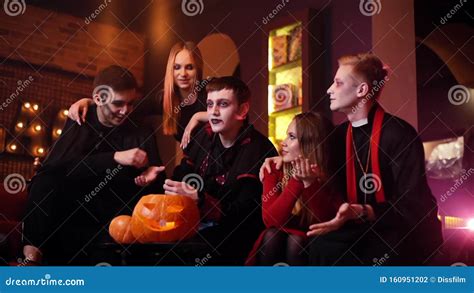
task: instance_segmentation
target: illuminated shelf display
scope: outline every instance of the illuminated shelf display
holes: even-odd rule
[[[302,90],[303,77],[302,56],[302,26],[301,22],[296,22],[270,31],[268,42],[268,66],[269,74],[268,97],[269,138],[275,145],[278,149],[280,143],[286,136],[286,131],[289,124],[295,115],[302,112],[303,91]]]

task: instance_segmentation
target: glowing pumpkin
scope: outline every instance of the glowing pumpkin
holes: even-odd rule
[[[153,194],[142,197],[137,204],[134,209],[131,222],[131,230],[134,236],[140,243],[159,242],[172,242],[189,238],[195,235],[200,219],[199,211],[194,201],[189,197],[181,195],[171,195]]]
[[[131,227],[130,223],[131,221],[131,217],[127,215],[122,215],[114,218],[111,222],[109,226],[109,233],[114,240],[119,243],[128,244],[135,242],[136,240],[131,231]]]

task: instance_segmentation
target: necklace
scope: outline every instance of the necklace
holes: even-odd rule
[[[354,137],[353,135],[352,128],[349,130],[351,131],[352,143],[354,150],[355,155],[359,166],[363,174],[363,179],[365,183],[367,179],[367,175],[369,164],[371,150],[371,146],[369,143],[369,148],[368,150],[366,164],[365,169],[358,155],[357,149],[354,141]],[[367,193],[365,188],[362,188],[364,193],[364,204],[368,203],[367,202]]]

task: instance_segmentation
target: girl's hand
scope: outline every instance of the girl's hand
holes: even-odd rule
[[[199,122],[199,121],[194,114],[188,123],[184,131],[180,145],[181,150],[182,149],[185,149],[188,145],[190,142],[191,133],[196,126],[198,126]]]
[[[207,112],[205,111],[201,111],[203,112],[198,112],[194,114],[186,127],[181,141],[180,146],[182,149],[186,148],[190,141],[191,134],[194,129],[194,128],[198,126],[200,122],[204,123],[208,122]]]
[[[319,169],[316,164],[311,164],[308,159],[302,158],[304,157],[300,156],[298,158],[291,162],[293,169],[293,178],[294,178],[304,183],[305,188],[311,185],[318,177],[318,171]]]
[[[85,121],[88,109],[89,106],[93,104],[93,100],[88,98],[84,98],[80,100],[71,105],[68,111],[68,117],[76,122],[80,125]]]

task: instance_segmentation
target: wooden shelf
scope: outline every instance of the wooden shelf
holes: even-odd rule
[[[297,113],[302,111],[302,109],[301,105],[299,105],[291,108],[278,111],[277,111],[270,113],[269,114],[270,117],[280,116],[285,115]]]
[[[324,54],[324,45],[313,40],[314,36],[318,36],[319,39],[324,39],[324,32],[325,24],[324,20],[326,16],[311,9],[303,9],[305,10],[292,11],[291,16],[281,15],[273,20],[272,23],[265,28],[268,36],[268,46],[264,48],[265,57],[268,61],[267,82],[268,87],[267,100],[268,136],[278,149],[280,141],[286,137],[286,131],[289,124],[295,115],[310,110],[317,111],[321,111],[325,109],[326,104],[320,101],[326,92],[327,86],[324,81],[326,60],[318,57]],[[301,55],[299,59],[272,68],[274,52],[279,56],[283,56],[283,40],[274,38],[281,36],[288,36],[287,40],[286,51],[290,48],[290,43],[294,44],[295,37],[294,30],[299,26],[303,27],[301,34]],[[298,106],[283,110],[275,111],[273,92],[276,86],[290,84],[296,86],[293,90],[293,96],[298,99]],[[272,46],[275,40],[277,45],[275,51]],[[289,51],[287,51],[287,58],[289,55]]]
[[[301,67],[302,65],[301,59],[299,59],[292,62],[287,63],[271,69],[270,72],[271,73],[276,73],[284,71],[295,68],[296,67]]]

